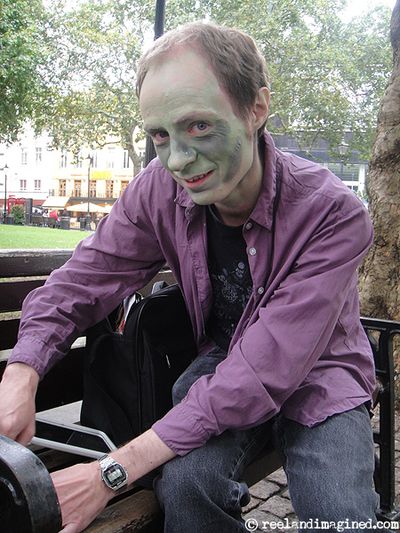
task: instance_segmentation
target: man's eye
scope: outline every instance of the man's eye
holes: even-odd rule
[[[152,134],[152,137],[155,143],[157,144],[161,144],[165,142],[169,137],[168,133],[165,131],[157,131]]]
[[[210,127],[208,123],[204,122],[197,122],[193,124],[192,124],[189,129],[190,133],[194,134],[195,135],[201,133],[207,132]]]

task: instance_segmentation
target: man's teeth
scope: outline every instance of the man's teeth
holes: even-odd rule
[[[206,174],[201,174],[203,175],[199,175],[192,178],[187,181],[190,182],[190,183],[198,181],[206,176]]]

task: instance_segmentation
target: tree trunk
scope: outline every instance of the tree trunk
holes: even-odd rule
[[[140,171],[142,167],[143,157],[136,152],[133,140],[134,131],[138,123],[133,124],[135,125],[131,125],[128,131],[124,130],[121,136],[124,147],[128,152],[128,153],[133,165],[133,176],[136,176]]]
[[[360,271],[361,315],[394,320],[400,320],[400,57],[399,53],[400,39],[400,0],[397,0],[391,19],[391,40],[393,51],[393,71],[384,95],[378,117],[377,131],[370,162],[367,184],[369,203],[369,209],[374,225],[375,237],[373,246]]]

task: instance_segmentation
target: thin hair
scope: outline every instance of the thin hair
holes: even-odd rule
[[[159,61],[176,47],[187,46],[199,52],[208,62],[221,87],[225,90],[237,115],[246,120],[256,99],[258,91],[261,87],[269,87],[269,78],[266,63],[252,38],[243,32],[236,29],[203,22],[196,22],[186,24],[166,33],[154,42],[151,48],[138,61],[136,91],[139,98],[143,82],[152,65]],[[258,130],[259,134],[263,133],[265,122]]]

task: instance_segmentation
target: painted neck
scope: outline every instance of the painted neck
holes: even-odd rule
[[[264,148],[262,142],[258,143],[256,141],[255,146],[253,164],[249,170],[242,179],[231,195],[222,202],[214,204],[220,218],[223,223],[229,226],[239,226],[244,224],[249,217],[257,202],[261,188],[264,169]]]

